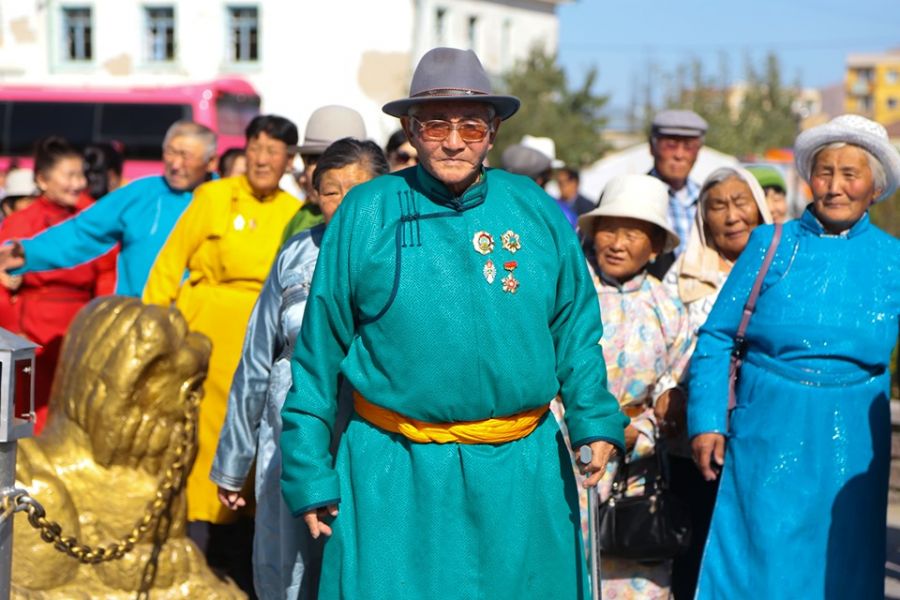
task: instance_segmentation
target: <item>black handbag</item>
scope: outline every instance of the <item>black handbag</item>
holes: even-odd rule
[[[614,557],[642,561],[659,561],[672,558],[688,548],[690,543],[691,529],[689,513],[683,502],[672,494],[668,488],[668,465],[664,450],[657,444],[654,454],[630,463],[621,462],[617,470],[609,498],[598,506],[596,513],[599,550],[602,554]],[[644,476],[645,482],[643,494],[636,496],[625,496],[630,476]]]

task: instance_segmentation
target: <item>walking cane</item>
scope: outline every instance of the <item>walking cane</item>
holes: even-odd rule
[[[597,509],[599,502],[598,486],[595,485],[587,489],[588,497],[589,535],[591,596],[592,600],[602,600],[602,592],[600,583],[601,571],[598,534]],[[592,459],[592,448],[586,444],[579,449],[579,461],[585,465],[590,464]]]

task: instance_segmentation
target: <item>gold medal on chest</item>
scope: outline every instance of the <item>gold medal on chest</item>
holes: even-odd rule
[[[495,243],[491,234],[485,231],[479,231],[474,234],[472,242],[475,251],[483,255],[486,255],[493,251]]]
[[[521,247],[520,236],[511,230],[507,230],[501,237],[502,247],[511,253],[516,253]]]
[[[497,270],[492,260],[488,259],[483,268],[483,274],[487,282],[491,285],[494,281],[497,273]]]
[[[502,286],[503,291],[508,293],[515,294],[520,284],[519,279],[518,281],[510,270],[508,275],[501,280]]]

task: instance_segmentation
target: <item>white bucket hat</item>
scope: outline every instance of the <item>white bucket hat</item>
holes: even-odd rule
[[[617,176],[609,181],[602,192],[598,207],[580,216],[578,222],[579,229],[587,236],[593,236],[596,220],[601,217],[625,217],[641,220],[657,226],[665,231],[667,235],[664,252],[669,252],[678,246],[680,240],[669,222],[668,211],[669,198],[667,186],[658,179],[649,175],[628,174]]]
[[[19,168],[8,171],[5,187],[5,195],[11,197],[19,197],[36,196],[38,193],[38,189],[34,181],[34,172],[30,169]]]
[[[523,146],[531,148],[538,151],[547,156],[550,161],[551,165],[554,169],[564,167],[565,163],[556,157],[556,148],[554,140],[548,137],[538,137],[526,134],[523,137],[520,143]]]
[[[887,132],[882,125],[859,115],[846,114],[837,117],[826,123],[809,129],[801,133],[795,141],[795,162],[802,177],[809,183],[815,156],[822,148],[832,143],[841,142],[861,147],[871,153],[882,164],[886,177],[886,188],[876,200],[880,201],[891,196],[900,184],[900,153],[890,142]]]

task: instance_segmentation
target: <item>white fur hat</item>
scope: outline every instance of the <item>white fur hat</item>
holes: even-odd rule
[[[809,129],[801,133],[795,141],[795,161],[799,172],[806,181],[810,182],[814,158],[822,148],[832,143],[841,142],[861,147],[871,153],[882,164],[886,177],[886,188],[876,200],[880,201],[891,196],[900,184],[900,152],[891,144],[886,130],[882,125],[859,115],[846,114],[837,117],[826,123]]]
[[[628,174],[618,176],[609,181],[602,192],[598,207],[580,216],[578,222],[579,229],[587,236],[593,235],[596,220],[601,217],[626,217],[648,222],[663,229],[667,235],[664,252],[668,252],[678,246],[679,238],[671,226],[668,215],[668,206],[669,202],[668,187],[658,179],[649,175]]]

